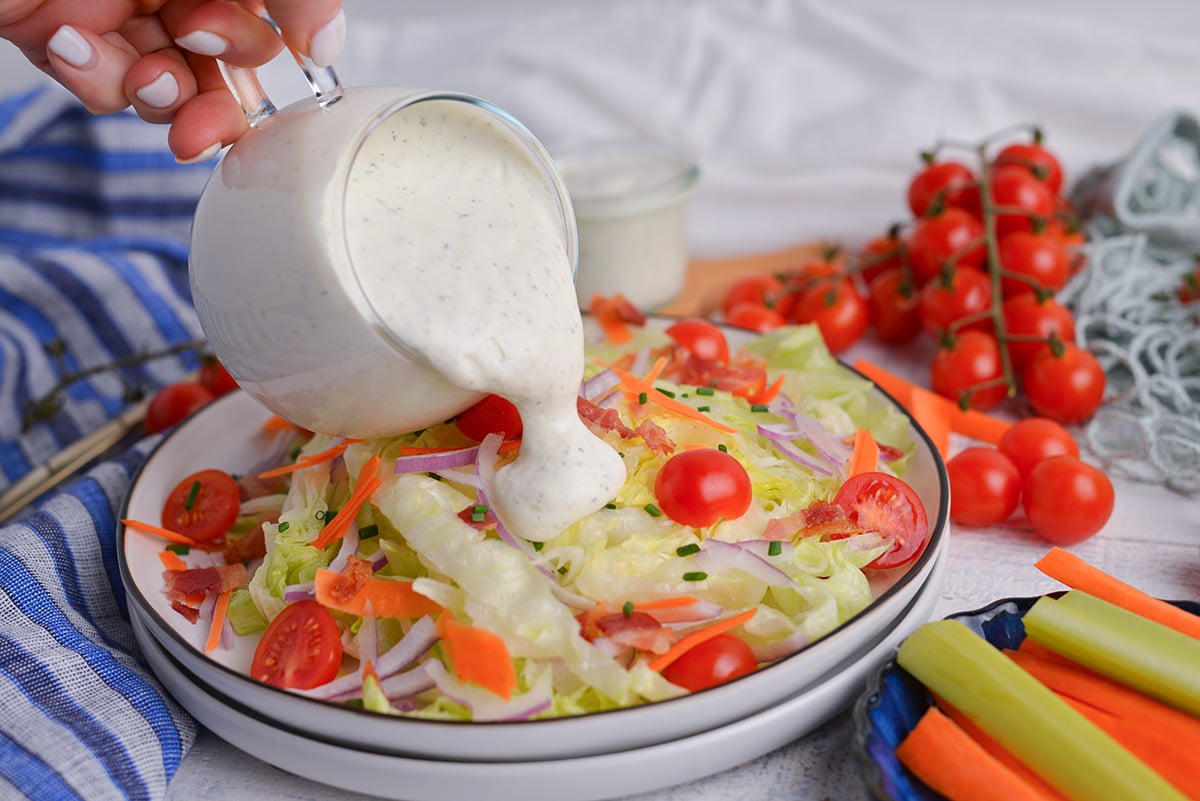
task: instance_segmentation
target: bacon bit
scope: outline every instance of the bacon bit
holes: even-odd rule
[[[286,489],[287,480],[283,475],[264,478],[252,475],[244,475],[235,479],[239,489],[240,500],[244,502],[255,498],[282,492]]]
[[[581,629],[581,635],[591,643],[603,637],[618,645],[656,654],[665,653],[670,647],[672,640],[671,631],[650,614],[636,609],[627,615],[622,610],[614,611],[613,605],[603,602],[577,616]]]
[[[191,623],[194,624],[199,620],[199,610],[176,600],[171,600],[171,608],[177,612]]]
[[[582,420],[591,427],[594,431],[598,429],[601,433],[614,431],[625,439],[635,436],[635,431],[624,424],[616,410],[612,409],[601,408],[585,398],[577,396],[577,410]]]
[[[838,539],[863,533],[864,529],[851,521],[844,507],[822,500],[815,500],[806,509],[798,511],[784,518],[774,519],[768,522],[762,537],[768,540],[789,540],[815,537],[820,538]]]
[[[650,420],[643,420],[636,428],[636,433],[641,436],[651,450],[657,454],[664,456],[671,454],[676,450],[676,444],[662,427]]]
[[[373,576],[373,569],[370,563],[351,554],[348,558],[346,567],[338,575],[329,590],[331,598],[341,604],[345,604],[352,600],[362,591]]]
[[[163,573],[168,598],[173,602],[185,602],[189,597],[239,588],[245,584],[247,573],[243,564],[237,563],[230,565],[211,566],[200,568],[191,568],[184,570],[168,570]]]
[[[347,439],[320,452],[300,458],[295,463],[259,473],[257,478],[269,478],[283,475],[320,464],[331,461],[343,454],[350,445],[360,440],[354,439]]]
[[[258,523],[254,528],[242,536],[238,537],[225,536],[221,550],[226,564],[241,563],[247,562],[266,556],[265,536],[263,525],[268,522],[273,523],[277,522],[279,515],[272,515]]]

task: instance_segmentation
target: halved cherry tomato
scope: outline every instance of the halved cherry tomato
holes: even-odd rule
[[[225,534],[233,525],[237,518],[240,504],[240,493],[237,483],[229,474],[219,470],[207,469],[193,474],[180,481],[167,497],[162,512],[162,526],[199,542],[209,541]]]
[[[197,383],[209,390],[216,398],[238,388],[238,385],[227,370],[215,356],[208,356],[203,359],[199,372]]]
[[[654,491],[660,510],[673,520],[686,526],[705,527],[714,524],[723,519],[730,520],[741,517],[749,507],[753,496],[750,479],[743,465],[732,455],[716,449],[696,449],[681,452],[671,457],[660,469],[655,481]]]
[[[147,408],[144,425],[147,434],[158,433],[176,425],[196,410],[214,400],[215,396],[209,389],[196,383],[188,382],[180,382],[165,386],[154,395]]]
[[[893,543],[891,548],[871,562],[867,567],[880,568],[893,568],[907,563],[917,558],[923,550],[929,538],[928,520],[924,504],[910,485],[892,475],[880,472],[865,472],[853,476],[845,482],[835,495],[833,502],[845,509],[852,522],[864,530],[878,532]]]
[[[719,326],[702,318],[687,318],[672,324],[665,329],[667,335],[698,358],[714,361],[720,364],[728,364],[730,356],[730,350],[724,333]]]
[[[699,644],[685,652],[663,669],[662,676],[673,684],[695,692],[715,686],[754,672],[757,668],[757,660],[750,646],[737,636],[729,633],[721,633]]]
[[[499,395],[490,394],[468,409],[458,414],[454,419],[455,424],[464,435],[477,442],[482,441],[488,434],[499,433],[509,440],[519,438],[523,432],[523,424],[519,413],[515,405]]]
[[[251,667],[251,678],[282,688],[309,689],[326,683],[337,675],[343,656],[340,631],[331,613],[314,600],[302,600],[290,604],[266,627],[256,648]]]

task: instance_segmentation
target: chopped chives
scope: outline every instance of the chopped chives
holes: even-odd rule
[[[166,546],[166,550],[173,552],[180,556],[187,555],[190,551],[190,546],[184,544],[172,543],[167,545]]]
[[[697,411],[706,413],[710,411],[710,407],[706,405],[702,406],[697,406]]]
[[[632,601],[627,601],[623,604],[622,611],[624,617],[628,618],[632,617],[634,610],[634,605]]]
[[[428,477],[438,481],[444,481],[445,479],[440,475],[436,473],[432,472],[427,472],[426,474]]]
[[[535,552],[539,552],[544,548],[544,543],[540,541],[533,541],[531,544]]]
[[[604,508],[612,510],[617,508],[616,504],[612,502],[608,502],[610,503],[606,503]]]
[[[486,518],[486,511],[479,511],[475,507],[471,512],[470,518],[472,522],[479,523],[485,522]]]
[[[290,523],[287,521],[281,521],[277,527],[277,531],[281,533],[287,531],[290,527]]]
[[[752,404],[750,408],[751,412],[766,412],[770,409],[767,404]]]
[[[726,445],[722,443],[719,443],[717,447],[720,452],[724,453],[728,453],[728,449]]]
[[[681,546],[676,549],[677,555],[682,557],[698,553],[701,549],[699,545],[694,543]]]
[[[697,395],[701,395],[710,396],[714,395],[714,389],[711,387],[698,387],[694,390]]]
[[[661,394],[667,397],[672,399],[676,397],[676,393],[672,391],[661,388],[656,387],[655,389]]]
[[[662,513],[660,509],[652,503],[649,503],[644,506],[645,511],[653,517],[659,517]]]
[[[472,506],[472,513],[479,513],[486,514],[488,511],[488,506],[485,504],[476,504]]]
[[[566,575],[568,572],[568,567],[565,565],[558,567],[557,570],[558,574],[562,575]]]
[[[707,573],[702,571],[696,571],[683,573],[683,581],[702,581],[707,579]]]
[[[639,404],[646,404],[648,401],[648,394],[645,392],[640,392],[638,398]]]
[[[782,542],[775,540],[768,545],[768,555],[773,556],[779,556],[782,552]]]
[[[359,535],[360,539],[369,539],[378,536],[379,530],[377,525],[373,524],[359,528]]]
[[[191,510],[201,489],[201,481],[193,481],[189,489],[184,505],[185,510]]]

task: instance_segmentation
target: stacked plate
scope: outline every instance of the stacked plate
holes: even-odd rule
[[[135,531],[121,530],[118,551],[134,631],[150,665],[171,694],[205,726],[235,746],[284,770],[345,789],[409,801],[447,801],[484,793],[492,799],[601,799],[647,791],[712,774],[751,760],[806,734],[854,702],[870,674],[909,632],[928,620],[940,593],[948,533],[948,492],[944,466],[922,431],[913,426],[917,452],[907,478],[929,509],[932,535],[925,553],[902,574],[875,578],[876,602],[837,630],[793,656],[726,685],[655,704],[562,719],[493,723],[446,722],[380,715],[314,700],[248,679],[252,643],[204,653],[205,626],[191,624],[172,610],[162,588],[161,540]],[[211,467],[239,473],[262,458],[258,434],[270,414],[239,391],[210,404],[177,428],[151,455],[135,480],[120,517],[158,521],[165,496],[186,474]]]

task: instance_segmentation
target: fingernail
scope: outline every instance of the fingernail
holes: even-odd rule
[[[197,30],[175,40],[176,44],[189,51],[200,55],[216,57],[224,53],[230,47],[230,42],[217,34],[202,30]]]
[[[310,43],[310,58],[319,67],[330,67],[341,53],[345,44],[346,32],[346,21],[344,11],[340,11],[336,16],[317,31],[313,36]]]
[[[88,41],[77,31],[69,25],[64,25],[59,27],[49,40],[47,46],[49,51],[72,66],[80,69],[90,66],[96,57],[96,53]]]
[[[199,153],[190,157],[177,157],[176,160],[178,164],[187,165],[201,163],[213,158],[220,152],[222,146],[217,142]]]
[[[179,96],[179,85],[171,72],[163,72],[151,82],[136,90],[136,96],[149,106],[157,108],[167,108],[176,102]]]

